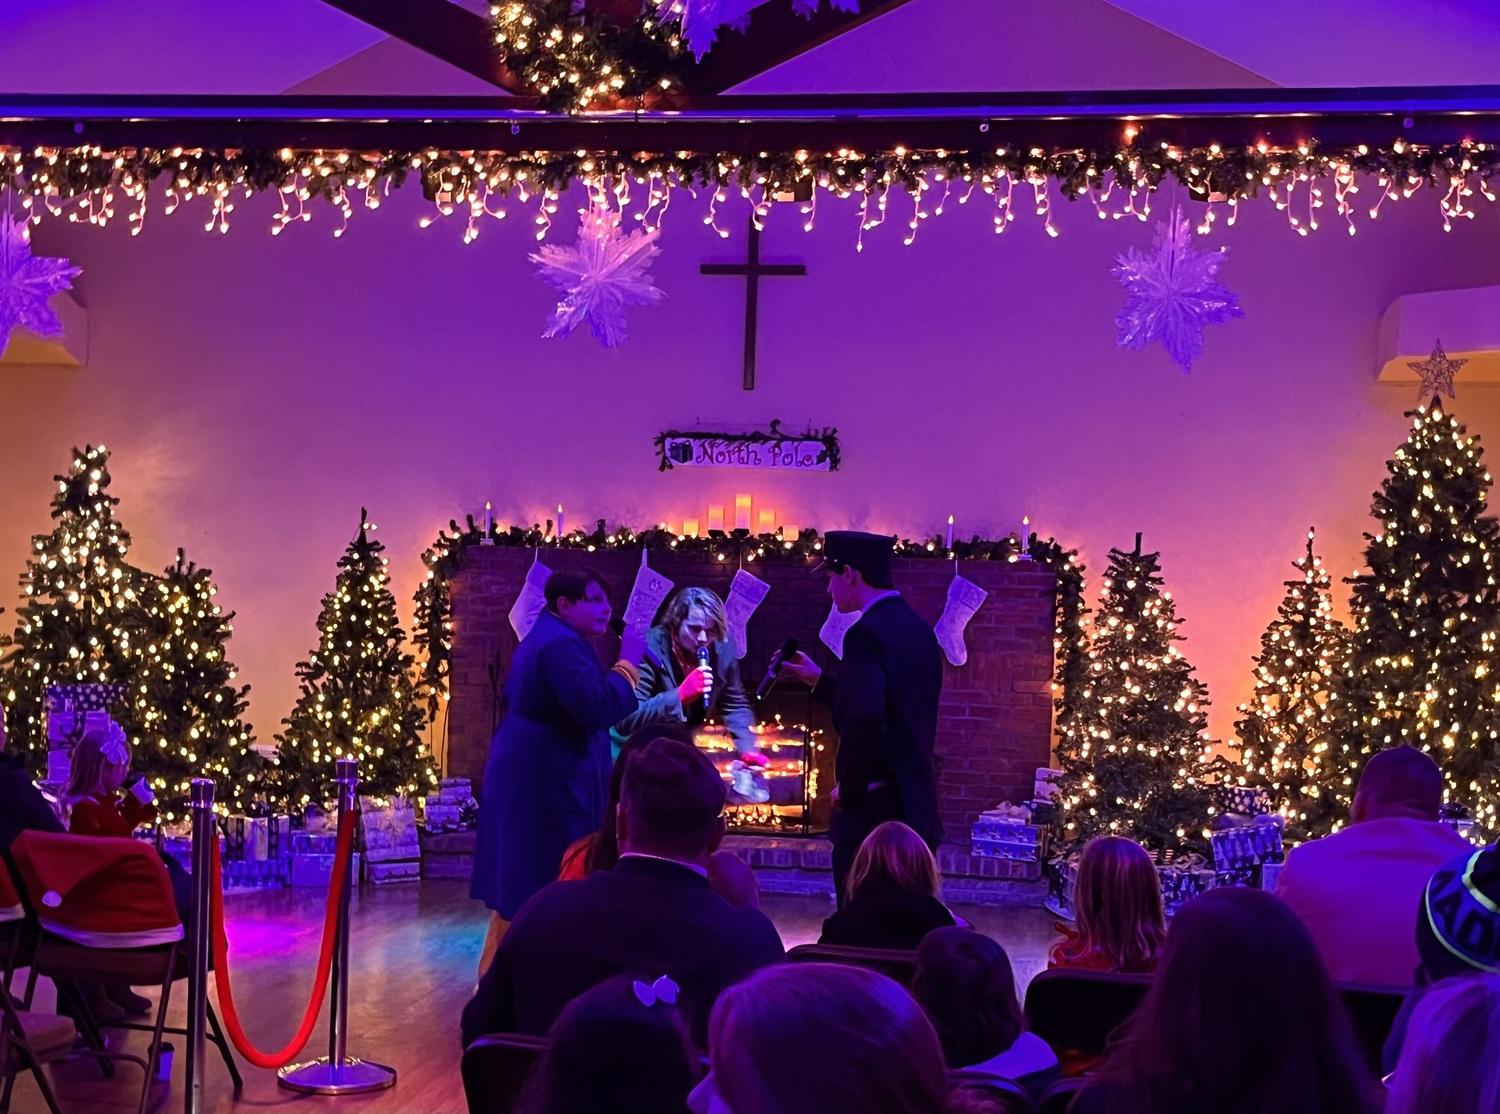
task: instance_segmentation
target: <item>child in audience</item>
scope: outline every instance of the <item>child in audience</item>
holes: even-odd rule
[[[104,713],[88,713],[84,731],[70,753],[70,775],[62,796],[63,803],[69,810],[69,831],[74,834],[129,838],[137,827],[156,817],[155,796],[142,777],[122,798],[120,791],[128,776],[130,761],[129,745],[123,729]]]
[[[1388,1084],[1390,1094],[1384,1107],[1386,1114],[1500,1114],[1500,974],[1475,974],[1443,980],[1428,990],[1412,1014],[1397,1070]]]
[[[1089,841],[1079,861],[1074,898],[1077,930],[1059,926],[1067,937],[1051,949],[1048,968],[1078,968],[1109,972],[1139,973],[1153,970],[1166,932],[1158,875],[1152,857],[1138,844],[1126,838],[1106,836]]]
[[[691,1050],[675,1001],[675,988],[666,979],[651,983],[620,975],[591,988],[567,1006],[550,1029],[550,1047],[530,1075],[519,1109],[524,1114],[687,1114],[687,1099],[695,1081],[697,1057]]]
[[[877,826],[861,844],[847,880],[846,904],[824,922],[819,944],[891,949],[914,949],[930,929],[954,926],[956,919],[938,898],[940,876],[935,858],[920,836],[903,822],[888,821]]]
[[[120,838],[130,838],[136,827],[156,818],[155,796],[142,777],[122,798],[120,791],[127,778],[130,764],[129,743],[122,728],[103,712],[86,713],[84,731],[71,750],[69,778],[62,795],[62,805],[68,810],[70,834]],[[95,982],[81,985],[96,1021],[111,1022],[148,1013],[154,1003],[123,984]]]
[[[922,1009],[898,983],[864,968],[831,964],[781,964],[764,968],[719,995],[709,1025],[710,1072],[688,1101],[693,1114],[979,1114],[993,1107],[950,1086],[938,1037]]]
[[[1059,1075],[1058,1059],[1048,1044],[1026,1029],[1026,1019],[1019,1004],[1011,964],[1003,947],[991,938],[967,928],[935,928],[924,937],[917,949],[917,970],[910,991],[934,1024],[949,1068],[996,1076],[1019,1083],[1036,1097]]]
[[[1245,888],[1223,888],[1208,891],[1184,905],[1175,918],[1154,979],[1139,1007],[1114,1037],[1101,1069],[1069,1108],[1075,1114],[1370,1114],[1372,1086],[1354,1046],[1350,1025],[1308,930],[1287,906],[1267,892]]]

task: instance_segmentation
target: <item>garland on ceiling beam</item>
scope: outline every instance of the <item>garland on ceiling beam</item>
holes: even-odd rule
[[[798,204],[804,227],[812,228],[820,195],[857,201],[860,235],[894,217],[911,243],[922,220],[979,195],[994,205],[994,231],[1003,231],[1020,210],[1034,210],[1053,236],[1053,190],[1070,200],[1088,200],[1101,217],[1148,216],[1153,192],[1173,181],[1209,205],[1198,230],[1206,231],[1222,203],[1232,223],[1238,202],[1266,193],[1300,235],[1316,229],[1328,207],[1354,232],[1356,216],[1429,185],[1434,191],[1444,225],[1475,214],[1473,194],[1496,200],[1489,182],[1500,174],[1500,147],[1482,143],[1425,146],[1400,140],[1385,144],[1181,148],[1147,141],[1131,127],[1122,146],[1048,150],[1015,145],[964,150],[689,152],[495,152],[72,148],[0,149],[0,176],[8,176],[33,216],[48,212],[103,226],[121,204],[138,233],[153,184],[160,184],[168,213],[193,200],[208,230],[227,231],[235,203],[258,192],[274,193],[282,203],[271,231],[311,217],[310,202],[322,198],[341,212],[340,236],[357,204],[374,210],[391,190],[416,177],[436,210],[423,224],[460,211],[468,220],[465,239],[473,239],[485,217],[501,217],[509,204],[535,205],[539,239],[545,238],[562,191],[577,181],[607,187],[648,227],[658,227],[676,191],[711,192],[710,214],[735,190],[764,217],[780,194],[812,195]]]
[[[823,536],[815,529],[801,529],[795,538],[784,538],[780,533],[755,536],[685,537],[661,526],[638,531],[619,526],[611,531],[600,518],[592,531],[573,530],[557,538],[551,521],[527,528],[492,525],[487,535],[470,514],[462,527],[453,519],[421,557],[428,571],[415,596],[414,636],[419,648],[418,689],[434,718],[447,699],[452,643],[451,580],[464,563],[468,550],[488,539],[488,545],[517,548],[697,554],[717,562],[770,561],[812,563],[822,558]],[[899,558],[1018,562],[1024,554],[1056,575],[1054,695],[1059,726],[1071,719],[1087,673],[1083,641],[1084,566],[1077,561],[1077,550],[1065,548],[1054,539],[1030,535],[1024,548],[1013,533],[999,539],[956,539],[951,550],[940,536],[925,540],[897,539],[894,555]]]

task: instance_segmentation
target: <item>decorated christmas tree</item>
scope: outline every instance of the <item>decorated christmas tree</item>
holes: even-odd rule
[[[437,783],[421,734],[425,715],[414,686],[415,659],[403,649],[405,634],[399,624],[382,545],[369,536],[374,529],[362,513],[361,528],[341,559],[334,591],[323,598],[317,648],[297,667],[302,691],[279,739],[272,779],[277,797],[294,809],[327,800],[332,794],[336,758],[359,758],[362,792],[373,795],[424,793]]]
[[[1111,550],[1087,651],[1087,672],[1072,716],[1062,729],[1057,752],[1064,772],[1060,785],[1064,842],[1076,843],[1099,834],[1127,835],[1155,851],[1205,849],[1211,793],[1201,780],[1205,753],[1207,690],[1176,646],[1178,621],[1170,594],[1161,590],[1158,553],[1141,553],[1139,534],[1134,551]]]
[[[0,675],[11,748],[25,755],[32,770],[40,774],[45,765],[48,746],[43,721],[46,692],[49,685],[130,682],[134,671],[133,641],[143,619],[139,599],[139,573],[125,561],[131,539],[113,514],[119,499],[109,494],[108,450],[100,446],[74,452],[70,469],[56,479],[51,514],[56,523],[50,534],[35,536],[21,584],[26,598],[18,613],[14,638]]]
[[[1241,742],[1242,776],[1248,784],[1264,787],[1285,819],[1289,837],[1300,841],[1325,835],[1340,825],[1342,804],[1348,800],[1352,786],[1346,740],[1340,738],[1337,684],[1347,662],[1348,631],[1332,614],[1329,575],[1313,549],[1314,531],[1308,530],[1306,554],[1293,563],[1300,575],[1285,582],[1287,590],[1274,620],[1262,636],[1260,654],[1256,659],[1256,689],[1250,702],[1239,707],[1241,717],[1235,725]]]
[[[178,549],[177,560],[162,576],[145,581],[140,592],[145,618],[136,639],[137,667],[132,701],[134,725],[140,736],[135,765],[150,779],[158,795],[163,818],[173,820],[186,813],[192,778],[207,777],[217,781],[216,800],[231,812],[242,812],[253,796],[265,793],[260,779],[263,760],[251,749],[252,729],[243,722],[248,686],[234,686],[236,671],[225,655],[234,613],[224,614],[214,600],[216,589],[209,570],[195,567]]]
[[[1389,475],[1373,498],[1372,511],[1380,530],[1366,534],[1365,572],[1352,578],[1353,651],[1346,681],[1347,733],[1354,782],[1364,757],[1387,747],[1410,744],[1430,752],[1444,771],[1449,798],[1469,806],[1486,843],[1500,834],[1495,808],[1500,801],[1500,667],[1497,650],[1500,595],[1496,583],[1497,520],[1484,514],[1492,477],[1483,465],[1481,446],[1442,407],[1435,393],[1431,404],[1409,413],[1411,431],[1387,465]]]

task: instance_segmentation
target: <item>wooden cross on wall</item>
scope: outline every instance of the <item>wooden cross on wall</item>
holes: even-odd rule
[[[765,265],[760,262],[760,231],[752,212],[749,224],[748,259],[744,264],[701,264],[701,273],[707,275],[732,275],[746,277],[746,316],[743,365],[743,388],[748,391],[755,389],[756,369],[755,365],[758,315],[758,286],[760,276],[807,276],[806,265]]]

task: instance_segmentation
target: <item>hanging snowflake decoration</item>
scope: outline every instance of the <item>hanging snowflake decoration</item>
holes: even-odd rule
[[[1118,265],[1112,271],[1130,296],[1116,316],[1117,346],[1140,350],[1149,342],[1160,341],[1173,360],[1188,374],[1193,360],[1202,355],[1204,327],[1244,316],[1236,295],[1216,279],[1227,250],[1197,251],[1190,246],[1190,222],[1174,208],[1170,221],[1159,224],[1151,252],[1144,253],[1133,248],[1118,257]]]
[[[805,18],[811,18],[821,5],[822,0],[793,0],[793,9],[795,13]],[[835,9],[853,13],[859,13],[859,0],[827,0],[830,9]]]
[[[680,25],[681,36],[692,52],[696,61],[700,61],[716,42],[718,29],[725,26],[742,33],[749,26],[749,13],[758,0],[654,0],[658,20],[677,20]]]
[[[658,303],[664,295],[647,274],[651,261],[660,251],[656,244],[659,229],[640,229],[626,234],[621,232],[621,216],[604,197],[596,197],[582,215],[577,244],[568,248],[547,244],[528,257],[539,266],[540,277],[563,293],[543,337],[565,336],[586,319],[595,337],[606,347],[615,348],[626,339],[626,306]]]
[[[40,336],[51,337],[62,335],[62,324],[47,302],[52,295],[71,288],[73,278],[81,273],[81,269],[70,265],[68,259],[35,257],[31,253],[26,218],[16,221],[9,212],[0,213],[0,355],[6,350],[12,331],[21,325]]]

